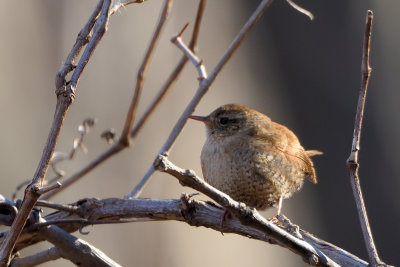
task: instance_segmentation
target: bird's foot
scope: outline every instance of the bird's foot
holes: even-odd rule
[[[274,224],[277,224],[277,226],[280,222],[279,216],[281,215],[276,215],[276,216],[269,218],[267,218],[268,221]]]
[[[224,212],[221,217],[220,226],[220,231],[222,235],[224,235],[223,232],[223,226],[225,221],[227,217],[231,216],[230,211],[229,213],[228,209],[225,209]]]
[[[281,214],[278,215],[273,218],[276,218],[285,229],[287,232],[300,239],[303,239],[302,235],[301,235],[299,226],[293,223],[285,216]]]

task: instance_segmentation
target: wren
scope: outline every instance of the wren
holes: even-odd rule
[[[305,178],[313,183],[317,183],[316,174],[313,163],[309,157],[323,153],[315,150],[305,150],[294,133],[286,127],[273,121],[267,116],[253,109],[237,104],[228,104],[220,107],[207,116],[189,116],[189,118],[204,122],[207,130],[207,138],[201,153],[201,163],[204,179],[211,185],[227,194],[235,200],[242,202],[251,207],[262,210],[272,207],[277,207],[277,216],[281,210],[282,200],[288,198],[302,187]]]

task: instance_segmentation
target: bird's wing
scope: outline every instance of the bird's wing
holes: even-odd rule
[[[273,130],[262,128],[258,136],[265,141],[272,147],[279,151],[289,160],[295,165],[298,165],[304,172],[306,178],[313,183],[317,183],[316,174],[313,163],[310,157],[314,155],[322,154],[322,152],[314,150],[306,151],[301,145],[298,139],[293,132],[286,127],[275,122],[272,126]]]

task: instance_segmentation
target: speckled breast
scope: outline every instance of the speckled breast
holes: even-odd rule
[[[201,160],[203,175],[206,181],[213,186],[229,195],[236,200],[258,209],[265,209],[275,205],[280,197],[285,198],[289,197],[302,186],[304,178],[304,173],[300,167],[293,165],[287,157],[282,153],[267,147],[258,145],[248,138],[236,138],[224,137],[222,141],[220,137],[207,138],[201,154]]]

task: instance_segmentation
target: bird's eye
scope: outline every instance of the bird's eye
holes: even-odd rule
[[[225,125],[229,122],[229,118],[227,117],[224,117],[220,118],[220,123],[221,125]]]

